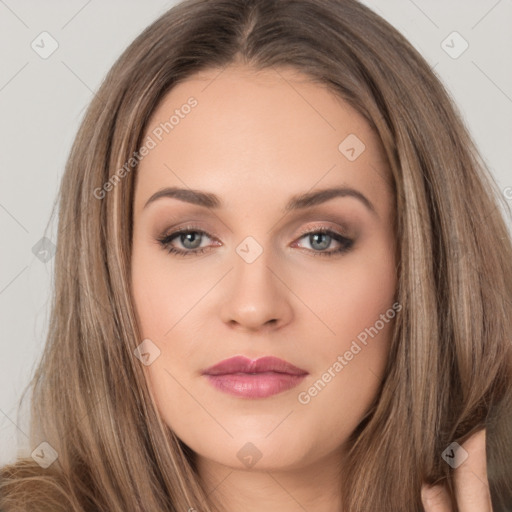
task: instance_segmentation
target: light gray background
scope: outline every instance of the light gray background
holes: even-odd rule
[[[0,220],[2,243],[0,275],[1,352],[0,365],[0,465],[34,449],[27,444],[28,423],[26,414],[18,416],[17,403],[41,353],[47,329],[54,259],[43,263],[31,250],[42,237],[49,219],[70,146],[86,107],[114,61],[139,32],[176,2],[161,0],[142,1],[110,0],[27,1],[0,0],[0,43],[1,53],[0,80],[0,129],[1,155]],[[406,36],[434,68],[455,100],[484,158],[512,207],[512,0],[389,0],[385,1],[365,0],[366,4],[386,19]],[[49,57],[43,60],[30,45],[44,31],[48,31],[60,47]],[[448,55],[440,44],[455,30],[469,43],[469,48],[456,59]],[[461,50],[462,40],[451,37],[444,43],[452,46],[451,53]],[[55,223],[48,233],[51,240],[55,241]]]

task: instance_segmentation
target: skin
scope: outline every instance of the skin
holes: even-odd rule
[[[457,504],[460,512],[492,512],[492,503],[487,475],[486,452],[486,432],[484,428],[472,436],[461,446],[468,452],[468,458],[454,472],[455,491]],[[446,488],[442,485],[432,486],[424,484],[422,488],[422,502],[426,512],[452,512],[451,502]]]
[[[208,70],[176,86],[164,99],[148,123],[147,136],[193,96],[199,103],[140,161],[134,199],[132,287],[141,333],[160,352],[146,369],[149,386],[164,422],[196,453],[198,471],[213,499],[223,511],[301,510],[340,511],[343,460],[349,437],[377,397],[389,351],[393,321],[386,323],[314,398],[306,404],[299,403],[298,394],[308,390],[349,348],[359,334],[376,323],[393,305],[397,282],[395,253],[394,206],[389,174],[380,141],[363,118],[347,104],[320,85],[291,69],[256,71],[247,67],[231,66],[223,70]],[[213,388],[200,371],[234,355],[279,357],[309,372],[305,380],[297,387],[267,398],[250,399],[231,396]],[[355,196],[336,197],[315,206],[286,213],[282,209],[292,196],[331,187],[349,187],[364,195],[373,206],[373,211]],[[190,225],[205,252],[182,257],[170,253],[158,240]],[[223,206],[211,209],[166,196],[146,204],[151,195],[169,186],[216,194]],[[333,238],[321,238],[315,243],[307,233],[318,233],[319,228],[327,228],[354,241],[349,251],[331,256],[318,255],[343,246]],[[351,133],[365,144],[365,150],[351,162],[337,147]],[[251,263],[241,257],[236,248],[250,235],[263,252]],[[261,458],[250,468],[236,454],[249,450],[246,444],[252,442]],[[169,245],[190,253],[195,246],[179,235]]]

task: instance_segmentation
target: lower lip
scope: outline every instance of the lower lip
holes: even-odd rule
[[[247,398],[265,398],[293,388],[299,384],[304,379],[306,375],[294,375],[272,372],[264,372],[255,374],[239,373],[219,375],[206,375],[210,383],[216,388],[226,393],[240,397]]]

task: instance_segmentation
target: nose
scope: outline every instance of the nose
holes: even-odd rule
[[[293,294],[287,286],[284,278],[272,263],[265,250],[252,264],[245,261],[237,255],[234,261],[234,268],[228,277],[227,289],[223,296],[221,307],[221,319],[231,328],[246,331],[274,330],[281,328],[293,319],[293,311],[290,299]]]

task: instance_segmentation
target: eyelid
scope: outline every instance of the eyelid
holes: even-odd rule
[[[162,234],[156,237],[160,239],[165,239],[171,236],[174,236],[183,232],[194,231],[205,235],[212,239],[220,240],[220,236],[212,232],[212,230],[193,224],[187,224],[180,227],[171,227],[164,230]]]
[[[334,231],[344,236],[349,237],[352,230],[348,226],[346,223],[335,223],[331,221],[314,221],[307,224],[307,227],[302,229],[299,236],[310,233],[312,231],[320,229],[326,229]]]
[[[335,223],[328,221],[317,221],[307,225],[307,227],[300,230],[299,234],[295,236],[294,241],[299,238],[318,230],[322,231],[330,230],[345,238],[354,238],[354,235],[347,225],[348,224]],[[207,236],[220,242],[220,236],[208,228],[205,228],[193,223],[189,223],[180,227],[172,227],[168,228],[160,235],[156,238],[165,239],[172,235],[174,236],[182,232],[195,231]],[[337,224],[334,227],[333,224]]]

